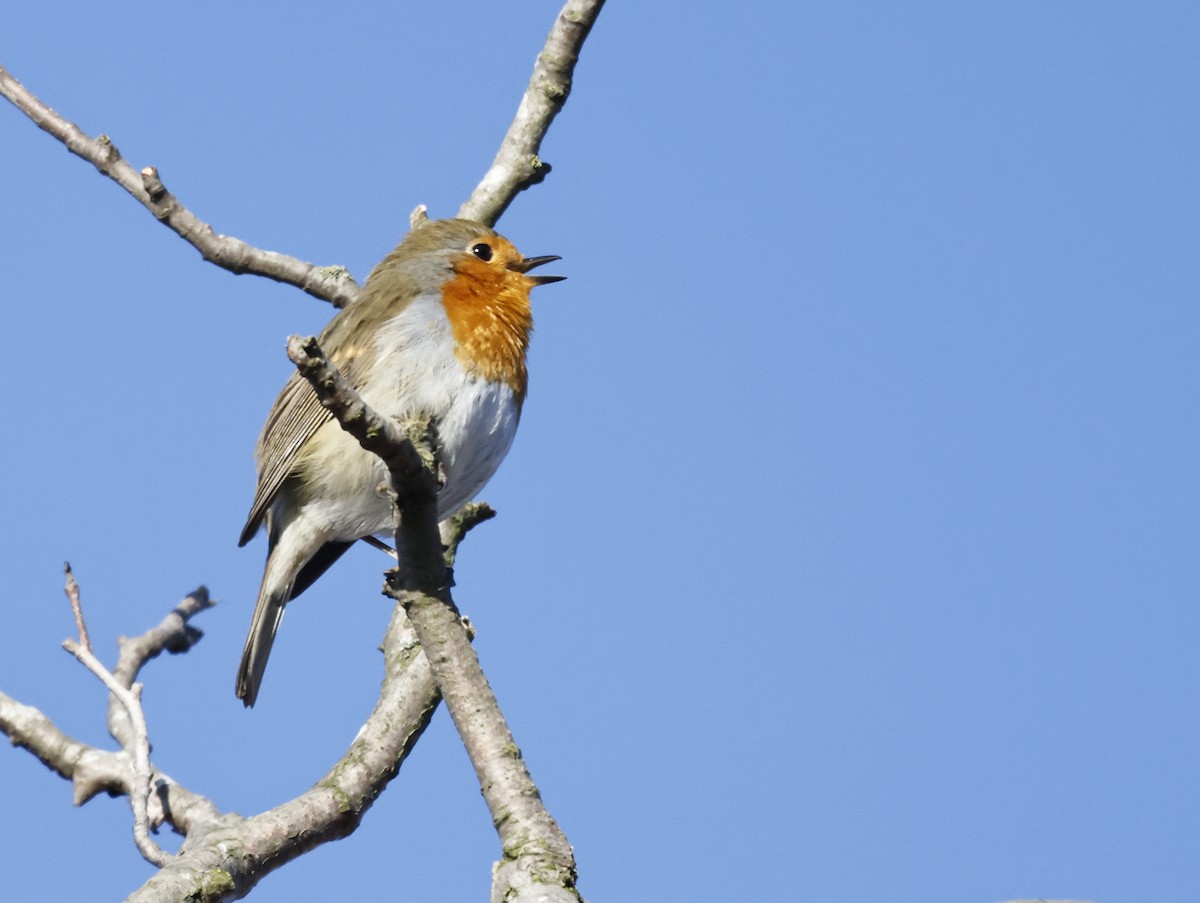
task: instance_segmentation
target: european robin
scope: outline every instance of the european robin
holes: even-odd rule
[[[319,344],[370,406],[390,418],[432,417],[445,479],[438,496],[438,516],[443,519],[469,501],[490,479],[511,446],[527,392],[526,353],[532,327],[530,289],[565,277],[530,275],[530,271],[559,257],[523,257],[509,241],[481,223],[454,219],[420,224],[372,271],[359,297],[334,317],[319,336]],[[359,446],[320,404],[307,381],[293,373],[271,409],[257,445],[258,488],[238,545],[247,544],[265,521],[269,544],[264,574],[237,677],[236,694],[248,708],[254,704],[285,605],[313,583],[355,541],[394,529],[393,508],[385,490],[388,476],[382,461]]]

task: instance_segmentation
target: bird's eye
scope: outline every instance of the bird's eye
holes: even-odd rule
[[[493,249],[488,243],[477,243],[470,248],[470,251],[478,258],[485,262],[490,261],[493,257]]]

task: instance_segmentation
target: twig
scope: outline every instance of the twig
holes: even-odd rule
[[[69,601],[75,621],[80,643],[82,647],[90,651],[91,645],[80,601],[79,586],[74,576],[69,561],[64,564],[65,582],[65,591]]]
[[[445,563],[448,568],[453,568],[459,544],[473,528],[495,517],[497,512],[485,502],[473,503],[466,505],[453,515],[442,522],[439,526],[444,552]]]
[[[73,655],[104,683],[112,696],[118,699],[127,712],[132,726],[131,742],[126,750],[133,758],[133,781],[128,793],[134,820],[134,840],[139,850],[148,861],[161,867],[171,860],[172,856],[156,844],[150,836],[149,802],[153,789],[153,769],[150,762],[148,731],[140,700],[142,684],[135,684],[129,689],[122,687],[92,652],[73,640],[69,639],[63,642],[63,647]]]
[[[553,120],[565,103],[571,89],[573,73],[582,47],[603,5],[605,0],[568,0],[558,16],[537,59],[527,88],[512,122],[488,171],[458,212],[458,216],[494,225],[517,195],[525,189],[542,181],[552,168],[538,157],[542,141]]]
[[[132,794],[137,781],[134,771],[134,760],[127,751],[113,752],[88,745],[66,735],[42,712],[0,693],[0,731],[14,743],[27,749],[48,767],[63,777],[72,781],[75,805],[82,805],[103,791],[111,795]],[[157,791],[151,802],[162,809],[161,813],[150,812],[150,824],[167,821],[178,833],[185,834],[194,826],[221,815],[209,800],[183,787],[161,772],[155,771],[151,782]],[[211,605],[202,590],[192,594],[161,624],[144,635],[127,642],[136,647],[156,637],[164,648],[181,648],[181,636],[197,638],[200,632],[182,620]],[[126,749],[133,745],[133,728],[124,707],[114,701],[110,708],[110,730]],[[122,667],[119,663],[112,676],[126,688],[133,682],[122,674]],[[119,731],[114,725],[114,711],[118,711],[125,727]],[[78,587],[67,592],[78,603]],[[163,629],[173,624],[173,636]]]
[[[118,662],[112,673],[122,687],[131,688],[143,666],[164,651],[174,654],[186,652],[202,638],[204,632],[190,623],[191,618],[216,604],[210,597],[206,587],[200,586],[186,597],[159,624],[137,637],[119,637],[118,642]],[[110,696],[108,716],[108,725],[111,736],[125,749],[132,741],[132,727],[125,706],[115,697]]]
[[[133,760],[133,783],[128,792],[134,819],[134,839],[139,850],[148,861],[161,867],[171,860],[171,855],[164,851],[151,839],[148,806],[152,790],[153,769],[149,759],[150,747],[147,727],[140,699],[142,686],[136,683],[126,689],[92,653],[85,629],[81,629],[79,642],[68,638],[62,645],[104,683],[112,696],[119,700],[127,713],[132,729],[130,741],[124,748]],[[71,601],[77,624],[82,628],[84,623],[77,584],[68,564],[66,570],[67,594]]]
[[[336,307],[343,307],[357,297],[359,287],[343,267],[322,267],[281,253],[260,249],[234,237],[215,233],[211,226],[198,218],[164,187],[156,167],[150,166],[138,171],[124,158],[106,135],[93,139],[35,96],[4,68],[0,66],[0,93],[42,129],[64,144],[69,151],[87,161],[123,188],[165,225],[198,250],[204,259],[235,274],[255,274],[298,287],[310,295],[330,302]]]

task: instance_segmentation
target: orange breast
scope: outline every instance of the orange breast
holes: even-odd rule
[[[456,265],[456,275],[443,287],[443,302],[457,345],[456,354],[466,369],[492,381],[505,381],[520,400],[524,398],[527,386],[526,353],[533,324],[529,296],[532,280],[520,273],[492,266],[466,255]]]

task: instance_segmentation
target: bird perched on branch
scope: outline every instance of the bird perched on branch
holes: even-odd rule
[[[529,275],[532,270],[559,257],[523,257],[509,241],[482,223],[455,219],[421,223],[372,271],[358,299],[338,313],[319,336],[319,344],[367,404],[383,415],[398,419],[429,417],[436,425],[444,482],[438,496],[438,517],[445,518],[471,499],[492,476],[512,444],[527,389],[526,353],[532,326],[530,289],[565,277]],[[265,522],[269,543],[264,575],[237,677],[236,694],[247,707],[254,704],[285,605],[312,583],[357,540],[394,530],[394,511],[385,489],[389,478],[383,462],[363,449],[322,406],[307,381],[293,373],[269,413],[257,446],[258,486],[239,544],[246,545]]]

